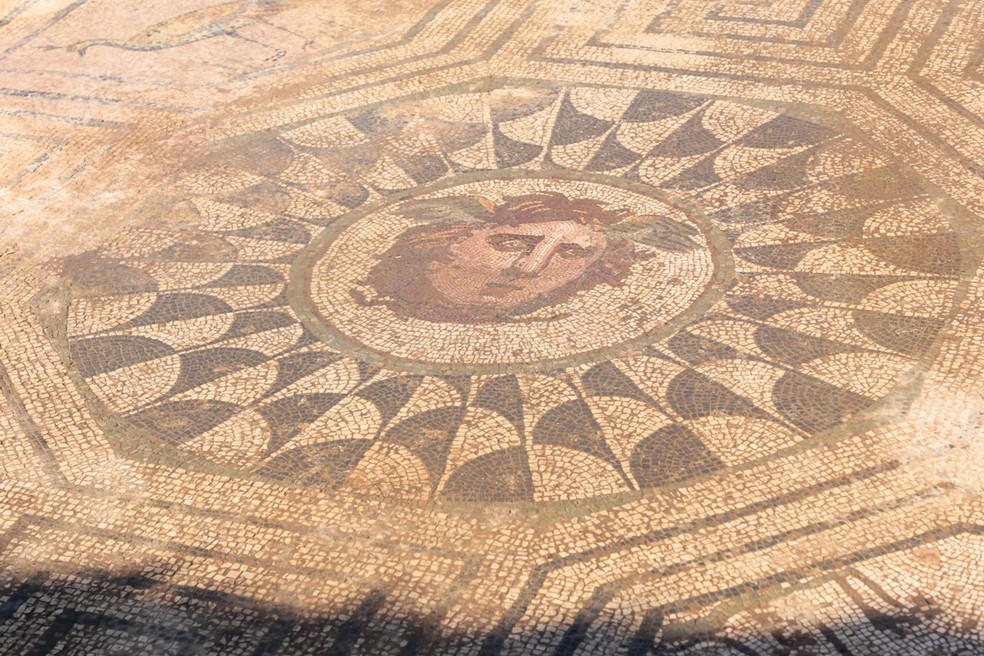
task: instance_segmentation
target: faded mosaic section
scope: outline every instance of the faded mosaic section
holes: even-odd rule
[[[67,353],[94,396],[121,424],[120,449],[141,440],[211,463],[283,482],[383,496],[456,501],[562,500],[658,487],[771,457],[827,435],[892,393],[934,343],[957,290],[961,261],[957,239],[932,192],[857,138],[793,112],[659,91],[511,86],[484,91],[461,91],[309,121],[234,145],[237,158],[184,173],[155,211],[188,215],[186,230],[134,230],[98,250],[68,261]],[[597,273],[607,249],[618,249],[623,270]]]

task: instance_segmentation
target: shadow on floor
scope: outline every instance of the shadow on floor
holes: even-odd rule
[[[817,626],[811,631],[776,631],[739,639],[722,634],[684,636],[668,642],[662,638],[662,620],[652,613],[630,633],[600,622],[583,622],[533,635],[520,635],[505,629],[483,635],[469,635],[447,628],[445,611],[413,618],[395,611],[384,592],[372,589],[346,611],[329,616],[313,616],[202,588],[176,585],[145,575],[119,576],[97,571],[80,571],[70,575],[41,571],[30,578],[0,583],[0,655],[36,656],[52,654],[201,655],[207,654],[261,656],[307,654],[326,656],[354,654],[481,654],[528,654],[559,655],[614,653],[630,655],[785,656],[969,656],[984,654],[984,641],[945,633],[925,613],[864,613],[864,620],[847,626]]]

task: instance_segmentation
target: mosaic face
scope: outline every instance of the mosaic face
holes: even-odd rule
[[[474,213],[471,221],[461,220],[412,228],[401,234],[370,273],[369,281],[380,298],[395,311],[425,320],[500,321],[566,300],[579,291],[602,283],[619,287],[630,272],[632,263],[651,256],[633,247],[627,236],[607,228],[624,221],[631,225],[651,221],[674,222],[666,217],[628,216],[626,210],[610,210],[594,199],[571,199],[558,192],[507,197],[501,205],[484,198],[444,198],[449,213],[467,215],[469,206]],[[697,231],[691,226],[677,223],[673,226],[685,242],[684,251],[698,246],[689,236]],[[413,203],[403,211],[411,216],[415,211]]]
[[[464,321],[501,320],[507,315],[545,306],[561,298],[565,287],[568,295],[605,255],[609,244],[600,222],[603,210],[595,204],[588,206],[596,213],[570,217],[560,209],[572,205],[571,201],[561,194],[509,198],[507,204],[497,207],[487,200],[481,199],[482,206],[492,208],[488,215],[472,223],[450,223],[411,229],[401,235],[370,274],[370,280],[379,295],[397,300],[391,307],[408,315],[433,320],[440,316],[458,316]]]
[[[608,245],[604,232],[572,220],[557,219],[511,225],[501,224],[473,227],[465,225],[438,227],[436,238],[444,242],[437,253],[430,253],[418,260],[424,264],[423,280],[415,277],[408,286],[424,285],[415,298],[401,289],[395,293],[412,306],[414,301],[451,308],[457,306],[481,316],[495,317],[502,313],[516,312],[525,307],[534,309],[549,304],[558,290],[577,282],[599,261]],[[400,238],[392,250],[400,259],[410,260],[414,249],[427,239],[413,235]],[[386,260],[373,272],[385,270]],[[426,310],[421,316],[427,318]]]
[[[486,307],[509,311],[536,304],[547,304],[549,296],[557,290],[580,279],[603,254],[608,242],[604,233],[571,221],[552,221],[513,226],[500,226],[479,229],[451,247],[449,262],[434,261],[426,277],[439,295],[453,303],[480,308]]]

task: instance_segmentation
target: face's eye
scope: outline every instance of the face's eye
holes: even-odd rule
[[[487,242],[496,250],[501,252],[520,253],[526,253],[530,251],[541,238],[533,237],[522,235],[498,234],[488,237]]]
[[[557,252],[560,257],[567,259],[582,259],[590,257],[594,253],[595,249],[592,247],[586,247],[571,243],[570,243],[560,245]]]

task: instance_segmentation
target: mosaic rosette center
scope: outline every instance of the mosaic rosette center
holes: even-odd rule
[[[307,324],[329,343],[364,359],[412,371],[501,372],[557,368],[571,362],[597,361],[657,339],[700,310],[696,301],[722,291],[709,285],[721,268],[703,231],[689,215],[664,200],[608,184],[545,176],[505,179],[494,177],[413,196],[330,226],[295,274],[317,319]]]

